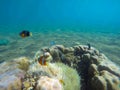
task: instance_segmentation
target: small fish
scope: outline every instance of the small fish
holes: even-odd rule
[[[44,56],[41,56],[38,60],[39,64],[44,65],[45,65],[46,67],[47,63]]]
[[[50,41],[50,46],[52,46],[56,44],[55,41]]]
[[[92,49],[91,48],[91,44],[90,43],[86,44],[88,45],[88,50]]]
[[[22,33],[21,31],[19,35],[23,38],[27,37],[32,36],[32,33],[26,30],[23,30]]]

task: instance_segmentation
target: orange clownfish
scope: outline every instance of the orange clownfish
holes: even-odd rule
[[[24,30],[18,34],[23,38],[27,37],[32,36],[32,33],[26,30]]]
[[[38,60],[39,64],[44,65],[46,66],[47,64],[46,59],[45,61],[46,57],[45,56],[41,56]]]

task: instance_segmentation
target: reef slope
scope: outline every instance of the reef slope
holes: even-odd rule
[[[4,68],[0,71],[0,90],[14,90],[13,86],[16,85],[15,89],[20,90],[45,90],[43,89],[48,90],[49,86],[52,90],[74,90],[72,89],[79,90],[120,90],[120,67],[115,64],[115,63],[111,61],[103,54],[93,47],[84,45],[79,45],[71,47],[65,47],[62,45],[56,45],[49,48],[48,47],[44,48],[42,48],[38,51],[36,53],[34,58],[30,60],[30,59],[24,57],[18,58],[10,62],[7,62],[1,63],[0,68]],[[42,55],[43,57],[45,52],[46,54],[47,52],[47,64],[43,65],[41,65],[38,61]],[[11,83],[6,83],[6,80],[10,80],[12,79]],[[48,85],[47,83],[54,83]],[[22,71],[22,74],[18,73]],[[70,83],[73,81],[75,83]],[[44,85],[46,86],[48,87],[44,87]],[[4,77],[7,76],[7,78]]]

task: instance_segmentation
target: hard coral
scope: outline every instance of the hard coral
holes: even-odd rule
[[[46,76],[44,76],[40,77],[40,79],[38,81],[38,83],[36,89],[37,90],[63,90],[63,88],[61,84],[58,79],[54,79]]]
[[[21,57],[15,60],[14,61],[18,64],[18,68],[22,70],[27,71],[29,68],[30,63],[28,58],[24,57]]]

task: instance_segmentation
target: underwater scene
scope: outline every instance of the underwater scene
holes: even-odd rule
[[[0,0],[0,90],[120,90],[120,1],[116,0],[18,0],[20,1],[12,0]]]

